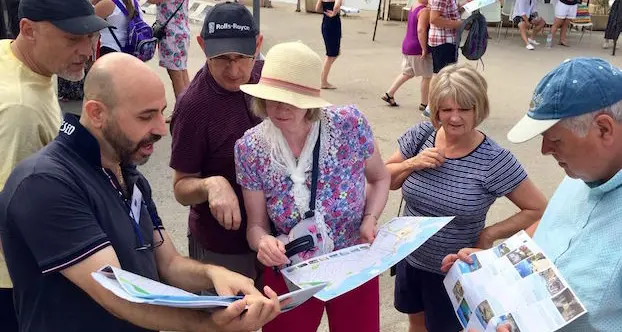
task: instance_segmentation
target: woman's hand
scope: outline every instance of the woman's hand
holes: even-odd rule
[[[258,245],[257,256],[258,260],[264,265],[270,267],[274,266],[278,266],[290,263],[289,259],[285,255],[286,250],[284,244],[273,236],[269,235],[264,235],[260,240]]]
[[[435,168],[439,167],[443,164],[445,160],[444,153],[439,149],[434,147],[432,148],[427,148],[419,153],[414,157],[406,160],[412,164],[414,170],[420,170],[428,168]]]
[[[473,262],[469,256],[474,253],[482,250],[478,248],[463,248],[456,254],[450,254],[443,258],[441,265],[441,272],[447,273],[449,270],[458,259],[468,264],[472,264]]]
[[[362,223],[360,227],[360,235],[362,243],[367,243],[372,244],[375,239],[376,234],[378,229],[377,224],[377,220],[375,216],[371,215],[366,215],[363,219]]]

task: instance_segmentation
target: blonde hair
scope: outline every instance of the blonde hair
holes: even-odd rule
[[[447,99],[453,100],[460,108],[469,109],[474,109],[475,117],[475,127],[480,124],[489,116],[489,100],[487,94],[487,83],[484,77],[471,66],[467,64],[454,64],[443,68],[432,80],[429,94],[430,118],[433,124],[436,128],[440,128],[439,114],[441,102]]]
[[[264,119],[268,117],[266,109],[266,100],[261,98],[253,97],[252,104],[251,108],[254,115],[258,116],[259,118]],[[319,121],[321,113],[321,108],[312,108],[306,110],[305,118],[311,122]]]

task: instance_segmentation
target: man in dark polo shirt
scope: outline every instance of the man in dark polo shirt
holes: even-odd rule
[[[20,332],[71,331],[145,331],[150,330],[183,331],[254,331],[278,314],[279,304],[276,295],[268,288],[264,289],[271,299],[262,296],[253,286],[253,280],[218,266],[203,264],[181,256],[174,247],[157,213],[149,184],[135,167],[148,161],[156,143],[167,131],[163,111],[167,107],[163,82],[146,64],[128,54],[114,53],[101,58],[94,64],[85,81],[85,98],[81,118],[67,114],[56,139],[38,153],[20,163],[11,174],[0,196],[0,233],[10,275],[14,283],[15,300]],[[193,292],[214,287],[221,294],[248,294],[225,309],[209,312],[132,303],[115,296],[95,282],[90,274],[105,265],[112,265]]]
[[[246,131],[261,121],[250,112],[251,98],[239,90],[241,84],[257,83],[264,61],[254,61],[259,54],[263,38],[258,31],[252,15],[243,5],[235,3],[222,3],[215,6],[207,13],[198,42],[207,57],[206,65],[199,71],[184,93],[177,101],[171,125],[172,141],[172,152],[170,165],[174,170],[174,191],[176,199],[183,205],[190,206],[189,223],[189,248],[190,256],[203,262],[223,266],[254,279],[258,277],[256,254],[249,249],[246,239],[246,219],[241,190],[235,179],[234,144]]]

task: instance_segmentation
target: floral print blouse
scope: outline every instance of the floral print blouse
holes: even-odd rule
[[[364,211],[366,180],[364,172],[365,162],[374,152],[374,141],[371,129],[365,116],[353,105],[346,106],[333,106],[323,109],[321,117],[319,172],[316,202],[316,213],[322,213],[325,221],[330,229],[336,250],[361,243],[359,231]],[[267,202],[267,211],[270,219],[279,234],[288,234],[292,228],[304,218],[296,207],[291,189],[293,183],[283,166],[271,162],[270,149],[263,133],[265,122],[248,130],[243,137],[235,143],[235,158],[237,174],[237,181],[243,188],[253,191],[263,191]],[[311,189],[311,168],[305,172],[307,186]]]

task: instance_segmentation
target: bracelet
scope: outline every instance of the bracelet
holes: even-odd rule
[[[371,213],[366,213],[363,215],[363,219],[368,216],[369,216],[373,217],[376,221],[376,222],[378,221],[378,217],[375,215]]]

